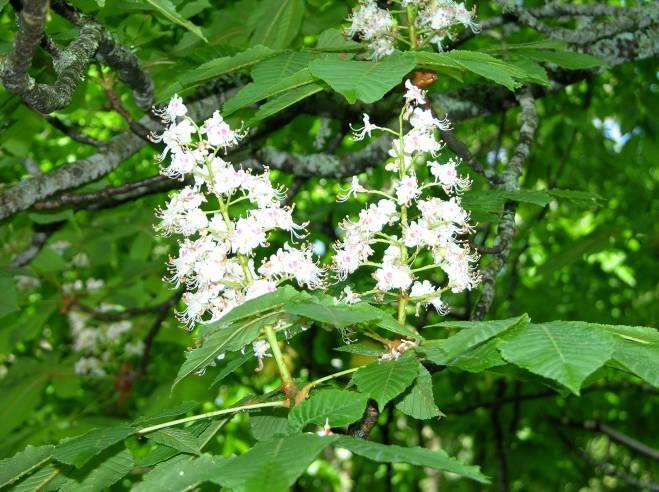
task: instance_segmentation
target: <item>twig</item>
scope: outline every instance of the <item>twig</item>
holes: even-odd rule
[[[582,429],[605,434],[612,440],[621,444],[655,461],[659,461],[659,450],[653,448],[641,442],[636,439],[606,425],[600,422],[590,420],[581,422],[567,418],[564,418],[556,421],[564,426]]]
[[[27,265],[40,252],[47,241],[65,222],[56,222],[54,223],[46,224],[36,227],[33,233],[30,246],[17,255],[10,263],[10,267],[17,268]]]
[[[73,140],[84,144],[96,147],[104,147],[105,142],[86,135],[74,128],[67,125],[58,118],[51,115],[43,115],[44,119],[52,126]]]
[[[625,472],[620,470],[610,463],[596,461],[587,453],[579,448],[560,431],[557,428],[557,434],[559,438],[567,448],[583,461],[602,473],[602,474],[619,478],[629,484],[641,489],[648,489],[654,492],[659,492],[659,483],[643,482]]]
[[[173,180],[162,175],[156,175],[151,177],[117,186],[111,186],[95,192],[68,194],[63,194],[52,200],[43,201],[35,204],[34,208],[38,210],[49,210],[61,208],[65,206],[71,205],[77,208],[88,208],[92,209],[103,208],[116,205],[148,195],[171,190],[184,186],[186,182]]]
[[[161,310],[143,340],[144,348],[140,362],[140,364],[135,376],[136,379],[146,374],[155,338],[161,330],[163,324],[169,313],[169,310],[179,301],[185,290],[180,290],[173,295],[167,302],[161,305]]]
[[[178,291],[177,293],[162,303],[152,306],[134,308],[130,308],[123,311],[107,312],[96,310],[86,305],[77,302],[75,306],[82,311],[88,314],[94,319],[102,321],[117,321],[124,320],[139,316],[146,314],[157,313],[167,313],[168,310],[177,303],[184,291]]]
[[[153,143],[150,137],[151,131],[132,117],[129,111],[123,106],[117,93],[110,87],[106,87],[106,94],[113,110],[117,112],[127,123],[131,131],[148,143]]]
[[[376,402],[373,400],[369,400],[364,414],[361,420],[351,425],[348,430],[349,435],[361,439],[367,439],[370,433],[376,424],[379,416],[379,411]]]
[[[488,174],[482,165],[470,151],[464,143],[457,138],[452,130],[443,130],[441,133],[443,139],[451,150],[452,150],[468,165],[476,172],[488,180],[492,185],[497,183],[496,177],[490,176]]]

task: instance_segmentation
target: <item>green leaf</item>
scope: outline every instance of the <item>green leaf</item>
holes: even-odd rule
[[[48,224],[70,220],[73,216],[73,210],[68,209],[57,212],[49,213],[31,213],[27,215],[34,223],[39,224]]]
[[[249,482],[258,478],[265,463],[279,470],[280,476],[287,486],[291,486],[297,479],[316,458],[321,451],[336,440],[337,436],[318,436],[311,434],[298,434],[295,435],[257,443],[252,449],[236,458],[222,464],[209,472],[210,478],[213,482],[228,488],[239,489],[243,487]]]
[[[255,65],[251,72],[251,76],[254,81],[260,85],[275,84],[281,81],[282,79],[292,75],[306,68],[311,61],[317,58],[317,55],[308,52],[290,51],[290,50],[281,53],[274,57],[265,60]]]
[[[520,87],[520,81],[525,79],[529,76],[524,70],[514,65],[510,64],[485,53],[472,51],[454,50],[445,54],[461,65],[466,69],[474,73],[504,86],[511,90]]]
[[[246,86],[235,96],[226,103],[223,109],[223,113],[226,117],[244,106],[248,106],[267,98],[291,91],[312,83],[316,80],[308,69],[303,69],[274,83],[251,83]]]
[[[263,0],[250,19],[251,23],[253,23],[254,31],[251,38],[251,44],[256,45],[260,44],[266,46],[279,49],[288,47],[298,34],[304,13],[305,9],[304,0]]]
[[[2,425],[0,429],[0,438],[5,436],[33,415],[33,411],[42,399],[42,393],[48,382],[50,377],[47,366],[42,365],[30,359],[25,359],[20,361],[12,367],[13,375],[10,371],[9,376],[0,387],[3,403],[0,407],[0,421]]]
[[[209,476],[217,469],[228,461],[233,461],[232,459],[219,456],[211,456],[206,454],[197,458],[186,455],[180,455],[159,464],[152,470],[144,476],[143,480],[131,489],[135,492],[178,492],[191,489],[200,484],[209,480]]]
[[[250,343],[258,336],[261,326],[257,323],[247,321],[243,324],[237,324],[219,330],[211,334],[204,342],[202,346],[189,351],[186,355],[186,360],[182,365],[172,386],[172,389],[183,379],[194,372],[203,372],[208,365],[215,360],[216,357],[224,352],[238,350]]]
[[[379,348],[358,343],[347,345],[335,348],[336,351],[345,352],[364,356],[373,357],[378,357],[383,355],[384,351],[381,347]]]
[[[148,438],[157,443],[163,445],[168,446],[184,453],[189,453],[199,455],[201,454],[201,443],[195,436],[185,429],[165,428],[149,434]]]
[[[615,349],[611,335],[604,330],[591,329],[579,323],[562,321],[555,321],[548,323],[523,325],[508,333],[501,341],[499,349],[504,359],[534,373],[559,382],[575,394],[579,394],[580,387],[586,378],[610,359]]]
[[[0,297],[0,318],[18,310],[19,308],[17,297],[17,293],[13,277],[3,272],[0,272],[0,291],[2,294]]]
[[[268,414],[256,415],[250,415],[250,428],[253,436],[256,440],[261,441],[270,440],[274,438],[289,435],[288,411],[281,409],[276,409]]]
[[[434,399],[432,381],[431,375],[425,367],[419,365],[419,373],[415,383],[405,397],[395,406],[398,410],[416,419],[423,420],[444,415],[437,406]]]
[[[146,0],[152,7],[170,21],[183,27],[207,43],[207,40],[200,28],[180,15],[177,11],[173,3],[169,0]]]
[[[445,357],[440,357],[428,358],[432,361],[438,364],[446,364],[453,359],[472,348],[497,336],[514,327],[520,327],[529,323],[529,317],[525,314],[519,317],[504,320],[488,321],[445,321],[432,326],[438,326],[450,328],[460,328],[461,331],[444,340],[439,346]],[[423,345],[420,350],[423,351]]]
[[[358,370],[354,375],[352,379],[357,386],[360,392],[364,393],[377,401],[381,411],[387,402],[394,398],[404,391],[413,382],[417,375],[420,365],[414,356],[410,353],[406,353],[397,360],[389,361],[380,361],[372,363]]]
[[[260,107],[252,119],[248,121],[247,126],[251,126],[305,99],[310,96],[322,91],[325,87],[321,84],[313,83],[298,88],[284,94],[277,96]]]
[[[287,303],[309,294],[302,293],[289,286],[284,286],[271,293],[268,293],[242,303],[234,308],[217,321],[202,325],[199,336],[204,337],[229,326],[239,321],[244,321],[250,318],[257,318],[270,312],[282,309]]]
[[[648,383],[659,388],[659,330],[647,327],[616,325],[594,325],[607,331],[613,335],[615,349],[612,358]]]
[[[7,459],[0,461],[0,488],[13,483],[21,477],[31,472],[50,459],[54,446],[50,445],[35,447],[28,445],[24,450]]]
[[[460,355],[454,359],[450,361],[449,365],[462,370],[474,373],[482,372],[490,368],[506,365],[506,361],[504,361],[499,352],[497,346],[498,339],[494,338],[477,346]]]
[[[420,334],[410,327],[406,325],[401,325],[397,320],[387,313],[383,313],[382,318],[377,322],[377,326],[390,332],[398,334],[411,339],[419,340],[419,341],[424,339]]]
[[[173,407],[168,408],[154,415],[143,416],[135,420],[132,425],[136,427],[144,427],[164,422],[179,417],[196,409],[199,407],[199,403],[192,401],[185,401]]]
[[[290,411],[288,419],[290,432],[300,432],[306,425],[311,423],[321,426],[328,422],[331,427],[341,427],[352,423],[360,419],[364,413],[368,399],[366,395],[350,391],[334,389],[314,391],[310,398],[297,405]]]
[[[13,486],[10,490],[13,492],[36,492],[58,490],[62,485],[66,485],[70,479],[62,475],[62,470],[53,464],[46,464]]]
[[[211,60],[188,72],[182,75],[179,80],[167,87],[161,95],[160,100],[165,100],[172,96],[173,94],[195,86],[205,81],[216,78],[228,73],[234,72],[248,68],[270,57],[275,56],[278,52],[264,46],[255,46],[235,55],[223,57]]]
[[[334,28],[330,28],[322,32],[319,37],[314,50],[326,52],[339,52],[343,53],[353,51],[358,51],[362,49],[362,45],[359,43],[349,39],[340,31]]]
[[[337,438],[336,446],[347,449],[353,453],[378,462],[395,463],[407,463],[418,466],[428,467],[466,477],[481,483],[489,483],[489,479],[481,473],[478,467],[464,464],[457,460],[448,456],[444,451],[415,447],[404,447],[393,445],[386,445],[370,441],[344,436]]]
[[[76,491],[93,492],[99,491],[107,489],[129,473],[134,465],[133,457],[129,450],[120,448],[106,459],[99,463],[94,463],[93,469],[80,480],[72,480],[66,483],[64,487],[60,489],[63,492],[72,492]]]
[[[339,303],[331,296],[318,295],[288,303],[285,307],[286,313],[297,315],[315,321],[328,324],[340,329],[349,326],[372,321],[377,321],[381,319],[385,313],[377,308],[366,303],[360,303],[349,305]]]
[[[345,96],[349,103],[353,104],[358,100],[367,103],[372,103],[381,99],[384,95],[401,82],[404,76],[414,69],[415,61],[414,56],[396,53],[377,61],[361,61],[345,60],[337,58],[329,58],[316,60],[310,63],[309,67],[313,75],[325,81],[334,90]]]
[[[239,355],[228,361],[216,376],[212,383],[211,382],[211,387],[217,384],[234,372],[244,364],[248,361],[253,358],[253,354],[251,350]]]
[[[94,429],[80,436],[67,439],[58,444],[53,453],[53,458],[63,463],[75,466],[77,468],[81,468],[95,456],[107,448],[123,440],[137,431],[134,428],[126,424],[119,424],[112,427]]]
[[[588,69],[599,67],[605,64],[602,60],[592,55],[563,50],[561,51],[554,51],[530,49],[520,52],[525,56],[537,61],[548,62],[571,70]]]

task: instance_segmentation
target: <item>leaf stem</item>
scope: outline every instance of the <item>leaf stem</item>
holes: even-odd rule
[[[266,338],[270,346],[282,380],[282,383],[285,388],[293,385],[292,378],[283,358],[283,355],[279,347],[275,331],[271,326],[266,326],[265,329]]]
[[[307,383],[305,386],[306,387],[312,388],[332,379],[340,377],[358,371],[362,366],[357,366],[359,367],[352,368],[337,372]]]
[[[282,400],[276,401],[233,407],[184,418],[174,420],[148,427],[142,428],[137,431],[138,434],[142,435],[161,429],[199,420],[201,420],[227,414],[234,413],[246,410],[271,407],[284,407],[289,404],[285,401]]]

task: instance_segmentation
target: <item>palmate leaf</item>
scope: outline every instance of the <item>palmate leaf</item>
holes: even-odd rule
[[[360,392],[364,393],[377,401],[380,410],[383,410],[385,404],[397,396],[410,386],[416,377],[420,366],[414,355],[408,352],[397,360],[389,361],[378,361],[370,364],[358,370],[354,375],[352,379],[357,386]]]
[[[481,473],[478,467],[464,464],[457,460],[448,456],[444,451],[415,447],[404,447],[393,445],[386,445],[370,441],[344,436],[340,436],[335,445],[347,449],[353,453],[378,462],[395,463],[407,463],[418,466],[428,467],[443,471],[454,473],[482,483],[489,483],[489,479]]]
[[[341,427],[352,423],[362,418],[368,400],[368,396],[351,391],[332,389],[315,391],[309,399],[302,402],[290,411],[288,419],[288,427],[290,432],[300,432],[306,424],[313,423],[322,427],[327,421],[330,427]]]
[[[310,296],[289,303],[284,307],[287,313],[299,316],[315,321],[328,324],[337,328],[341,328],[362,323],[381,320],[380,319],[386,314],[374,306],[364,303],[359,303],[351,305],[342,304],[336,302],[335,298],[325,295]]]
[[[28,446],[22,451],[9,458],[0,461],[0,488],[1,488],[14,482],[24,475],[29,473],[50,459],[54,446],[50,445],[36,447]]]
[[[9,489],[13,492],[39,492],[44,491],[57,490],[68,482],[68,478],[62,475],[62,469],[54,464],[50,463],[39,468],[30,475],[26,477]]]
[[[415,383],[405,397],[395,406],[398,410],[416,419],[423,420],[444,415],[437,406],[434,399],[431,375],[425,367],[420,366],[418,375]]]
[[[264,46],[255,46],[235,55],[218,58],[209,61],[192,70],[185,73],[174,83],[168,86],[160,95],[159,100],[161,101],[169,99],[173,94],[195,86],[201,83],[225,74],[249,68],[262,61],[279,53],[280,52]]]
[[[582,384],[586,378],[610,359],[614,351],[614,343],[610,334],[604,330],[593,329],[577,322],[555,321],[548,323],[523,325],[507,333],[499,344],[499,349],[504,359],[535,374],[557,381],[578,396]]]
[[[305,9],[304,0],[263,0],[250,18],[250,22],[254,30],[251,39],[251,44],[256,45],[260,44],[266,46],[279,49],[288,47],[293,40],[298,34],[304,13]]]
[[[439,326],[449,328],[460,328],[461,330],[456,334],[449,337],[433,347],[439,350],[432,350],[428,358],[433,362],[444,365],[456,357],[478,345],[515,327],[519,327],[529,323],[529,317],[525,314],[519,317],[504,320],[486,321],[445,321],[431,326]]]
[[[616,325],[595,325],[583,323],[587,325],[603,329],[613,335],[614,343],[614,351],[612,359],[655,387],[659,388],[659,330],[647,327]]]
[[[261,106],[254,116],[247,122],[247,126],[252,126],[257,123],[315,94],[320,92],[325,89],[325,85],[318,83],[311,83],[297,88],[273,98],[269,101]]]
[[[312,74],[326,82],[334,91],[341,93],[352,104],[359,100],[366,103],[372,103],[377,101],[402,81],[403,77],[413,70],[415,65],[415,60],[412,55],[397,53],[377,61],[363,61],[345,60],[337,58],[326,58],[313,61],[309,65]]]
[[[83,491],[86,492],[95,492],[107,489],[129,473],[135,464],[130,450],[119,448],[101,461],[93,463],[93,469],[89,470],[80,470],[80,472],[85,471],[79,479],[73,478],[67,481],[60,491],[65,492]]]
[[[201,29],[178,13],[173,3],[169,0],[146,0],[146,2],[154,8],[158,12],[170,21],[183,27],[204,41],[208,42]]]
[[[156,443],[170,447],[184,453],[189,453],[199,455],[201,454],[201,443],[197,437],[185,429],[169,428],[165,428],[152,433],[148,434],[148,438]]]
[[[205,454],[199,457],[192,457],[188,455],[180,455],[161,463],[145,475],[142,481],[132,488],[134,492],[178,492],[192,489],[196,486],[209,480],[209,475],[220,466],[228,461],[233,461],[232,459],[219,456],[212,456]]]
[[[184,378],[195,372],[203,371],[218,355],[228,351],[240,350],[241,348],[250,343],[258,336],[261,325],[257,323],[247,321],[243,324],[237,324],[218,330],[205,339],[202,346],[189,351],[186,355],[186,360],[182,365],[172,386],[172,389]]]
[[[234,97],[225,104],[223,111],[224,116],[228,116],[239,109],[255,103],[267,98],[291,91],[304,86],[311,84],[316,80],[308,69],[303,69],[274,83],[266,82],[252,83],[247,85]]]
[[[126,424],[120,424],[110,427],[93,429],[82,435],[62,441],[53,451],[53,458],[60,462],[80,468],[102,451],[135,433],[136,429]]]
[[[203,325],[200,329],[200,336],[202,340],[202,345],[188,352],[185,361],[180,368],[172,388],[176,386],[182,379],[195,372],[202,371],[220,355],[226,352],[239,350],[251,342],[258,336],[260,329],[267,325],[276,323],[280,318],[284,306],[289,302],[305,295],[286,285],[273,293],[269,293],[247,301],[239,305],[217,321]]]
[[[288,411],[281,409],[273,409],[268,414],[254,415],[250,415],[250,429],[253,436],[256,440],[261,441],[270,440],[274,438],[288,435],[288,429],[289,425],[288,420]]]
[[[278,471],[281,482],[290,487],[315,459],[322,450],[336,440],[338,436],[319,436],[311,434],[298,434],[258,443],[247,452],[233,459],[222,463],[208,472],[210,480],[224,487],[235,489],[240,489],[257,480],[266,469],[274,469]],[[261,480],[261,488],[265,484]]]

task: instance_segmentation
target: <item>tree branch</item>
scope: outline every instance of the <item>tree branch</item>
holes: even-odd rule
[[[136,308],[131,308],[121,311],[99,311],[88,306],[77,302],[75,307],[88,314],[93,318],[100,321],[119,321],[128,319],[146,314],[167,312],[173,306],[177,303],[185,290],[180,290],[164,302],[156,305]]]
[[[348,434],[359,439],[367,439],[370,433],[377,423],[379,412],[376,402],[373,400],[369,400],[364,414],[361,420],[351,425],[348,430]]]
[[[492,255],[491,261],[487,268],[483,270],[482,279],[483,286],[481,296],[472,313],[471,318],[475,320],[483,320],[489,310],[494,299],[496,286],[496,277],[503,266],[511,250],[513,237],[515,233],[515,215],[517,206],[516,202],[507,202],[498,227],[497,238],[494,247],[498,252]],[[521,107],[521,124],[519,141],[505,171],[502,175],[502,181],[499,188],[506,191],[515,191],[519,189],[519,180],[524,162],[528,159],[538,122],[538,118],[534,98],[528,88],[519,93],[517,97]]]

